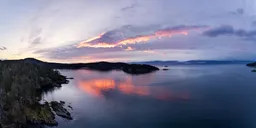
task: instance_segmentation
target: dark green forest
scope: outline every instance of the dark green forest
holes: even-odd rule
[[[22,62],[0,62],[0,127],[27,127],[28,124],[38,124],[57,125],[57,123],[54,119],[55,117],[53,113],[50,108],[50,103],[46,102],[43,104],[39,104],[43,92],[56,87],[60,87],[62,83],[63,84],[67,83],[66,77],[62,75],[56,70],[35,64],[28,63]]]

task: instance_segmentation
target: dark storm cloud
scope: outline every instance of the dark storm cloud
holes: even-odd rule
[[[216,37],[225,35],[232,36],[236,36],[246,40],[255,40],[256,38],[256,30],[249,31],[249,30],[238,29],[234,29],[234,27],[230,25],[222,25],[222,26],[210,29],[204,32],[203,35],[210,37]]]
[[[3,51],[3,50],[7,50],[7,48],[3,46],[0,46],[0,50]]]

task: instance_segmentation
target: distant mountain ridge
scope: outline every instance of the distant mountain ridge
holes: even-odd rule
[[[140,64],[147,64],[160,66],[167,65],[210,65],[227,64],[246,64],[254,62],[255,61],[249,60],[190,60],[188,61],[151,61],[139,62],[135,62],[133,63]]]

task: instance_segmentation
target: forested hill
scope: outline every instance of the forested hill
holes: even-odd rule
[[[63,108],[56,102],[52,102],[50,103],[46,102],[42,104],[38,103],[41,101],[41,96],[43,92],[54,89],[56,87],[61,87],[61,84],[64,84],[68,82],[65,76],[62,75],[57,71],[47,67],[38,65],[36,64],[32,64],[24,62],[12,61],[2,61],[0,64],[0,127],[7,128],[15,128],[26,127],[31,124],[38,124],[55,125],[59,124],[55,120],[55,116],[51,108],[56,108],[54,107],[59,106],[59,110],[55,109],[55,112],[57,115],[60,109],[66,113],[66,118],[71,119],[71,115]]]
[[[5,60],[1,62],[23,62],[35,64],[42,65],[50,68],[57,69],[80,69],[84,68],[92,70],[106,71],[115,70],[121,70],[127,73],[132,74],[141,74],[148,73],[159,70],[158,68],[150,65],[144,64],[129,64],[120,62],[114,63],[108,62],[104,62],[86,63],[59,63],[49,62],[45,62],[32,58],[25,58],[27,59],[15,60]]]

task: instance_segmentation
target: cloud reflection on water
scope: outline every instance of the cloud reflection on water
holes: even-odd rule
[[[77,84],[78,88],[87,94],[97,97],[105,97],[104,92],[109,92],[111,91],[120,93],[124,95],[131,95],[144,97],[148,97],[161,100],[189,100],[190,98],[190,93],[186,91],[173,91],[167,86],[149,86],[152,81],[152,76],[149,74],[138,76],[120,75],[113,73],[100,75],[96,75],[93,73],[98,73],[100,74],[100,72],[93,72],[80,70],[76,76],[77,76],[81,77],[76,79],[75,80]]]

